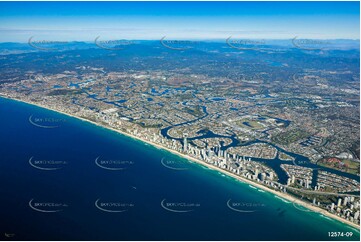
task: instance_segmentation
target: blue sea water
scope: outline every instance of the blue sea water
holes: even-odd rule
[[[0,239],[15,240],[332,240],[360,240],[359,231],[339,222],[295,206],[291,203],[219,173],[133,139],[83,121],[41,108],[15,101],[0,98]],[[353,232],[353,237],[328,238],[328,232]],[[124,169],[116,170],[105,169],[114,167],[106,163],[96,163],[100,160],[118,161]],[[66,161],[55,166],[35,163],[33,161]],[[47,170],[34,168],[31,164],[45,168],[55,167],[60,169]],[[43,127],[35,126],[39,120],[43,121]],[[48,212],[36,211],[34,207]],[[174,167],[183,169],[172,169],[168,167]]]

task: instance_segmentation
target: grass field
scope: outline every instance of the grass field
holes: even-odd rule
[[[286,145],[293,143],[297,141],[305,138],[309,136],[310,136],[310,134],[303,130],[299,129],[293,129],[279,134],[273,137],[272,140],[276,143]]]
[[[345,165],[339,165],[341,164],[337,162],[330,163],[325,160],[324,160],[317,162],[318,165],[334,169],[346,172],[351,174],[355,174],[355,175],[359,174],[360,168],[360,164],[359,162],[345,159],[341,160]]]
[[[260,130],[265,128],[265,126],[261,124],[261,123],[255,120],[247,118],[239,120],[236,123],[238,126],[243,128],[255,130]]]

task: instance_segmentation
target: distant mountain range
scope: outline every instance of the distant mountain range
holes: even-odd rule
[[[282,49],[297,48],[307,50],[319,49],[332,50],[360,50],[360,40],[342,39],[324,39],[320,40],[312,39],[268,39],[233,39],[229,38],[229,40],[205,40],[201,41],[197,40],[164,40],[163,42],[168,44],[162,46],[161,40],[112,40],[113,43],[130,42],[132,43],[128,45],[139,45],[157,47],[167,47],[182,50],[194,49],[216,51],[222,52],[226,49],[234,48],[236,50],[265,50]],[[22,43],[8,42],[0,43],[0,54],[15,54],[42,51],[63,51],[67,50],[99,48],[119,49],[128,48],[129,46],[122,44],[118,45],[114,44],[110,44],[106,41],[98,42],[96,45],[95,41],[85,41],[83,42],[75,41],[63,43],[45,44],[40,41],[32,43]]]

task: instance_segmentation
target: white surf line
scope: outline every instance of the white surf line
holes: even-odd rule
[[[281,200],[286,203],[292,203],[276,195],[274,197],[279,199],[280,200]]]

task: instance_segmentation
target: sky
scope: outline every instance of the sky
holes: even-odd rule
[[[31,36],[40,40],[73,41],[93,41],[98,35],[103,39],[147,39],[158,40],[164,36],[170,39],[225,39],[231,36],[235,38],[266,39],[288,39],[298,36],[298,38],[327,39],[360,39],[359,2],[0,2],[0,42],[27,42]]]

